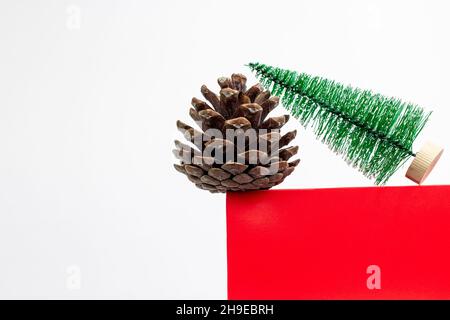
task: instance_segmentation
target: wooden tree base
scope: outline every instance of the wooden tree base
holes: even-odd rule
[[[422,184],[427,177],[433,169],[437,162],[440,158],[443,152],[443,148],[437,146],[430,142],[427,142],[419,151],[414,159],[411,164],[406,173],[406,177],[418,184]]]

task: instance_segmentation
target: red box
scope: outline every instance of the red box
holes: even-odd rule
[[[228,294],[228,299],[450,299],[450,186],[415,186],[411,187],[381,187],[293,190],[276,190],[227,194]]]

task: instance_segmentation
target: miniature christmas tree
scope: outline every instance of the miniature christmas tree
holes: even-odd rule
[[[416,157],[407,173],[408,177],[418,183],[422,182],[428,174],[442,153],[442,149],[431,144],[426,145],[425,149],[420,150],[417,154],[413,152],[412,147],[414,141],[424,126],[430,114],[417,105],[403,102],[396,98],[392,98],[373,93],[369,90],[364,90],[343,85],[334,81],[278,68],[258,63],[249,63],[250,70],[255,71],[263,86],[270,90],[273,95],[281,96],[284,107],[296,117],[304,127],[313,127],[316,137],[329,146],[331,150],[341,155],[351,165],[357,168],[367,177],[375,180],[375,184],[384,184],[395,171],[407,160],[412,156]]]

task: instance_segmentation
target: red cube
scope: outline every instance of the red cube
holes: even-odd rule
[[[228,299],[450,299],[450,186],[415,186],[411,187],[380,187],[295,190],[275,190],[227,194],[228,295]]]

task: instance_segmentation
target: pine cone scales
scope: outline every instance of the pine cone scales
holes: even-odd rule
[[[241,191],[267,189],[279,184],[294,171],[300,160],[288,162],[291,157],[297,153],[299,147],[286,147],[296,136],[296,130],[280,135],[280,129],[289,119],[288,115],[266,118],[269,113],[279,104],[279,97],[271,96],[269,91],[264,91],[259,84],[246,88],[246,77],[241,74],[233,74],[230,78],[222,77],[217,80],[221,89],[219,96],[203,85],[200,92],[209,103],[196,98],[192,98],[192,107],[189,112],[191,117],[198,125],[201,131],[177,120],[177,126],[191,145],[185,144],[176,139],[173,154],[180,160],[180,164],[174,164],[175,169],[184,174],[199,188],[213,192]]]

